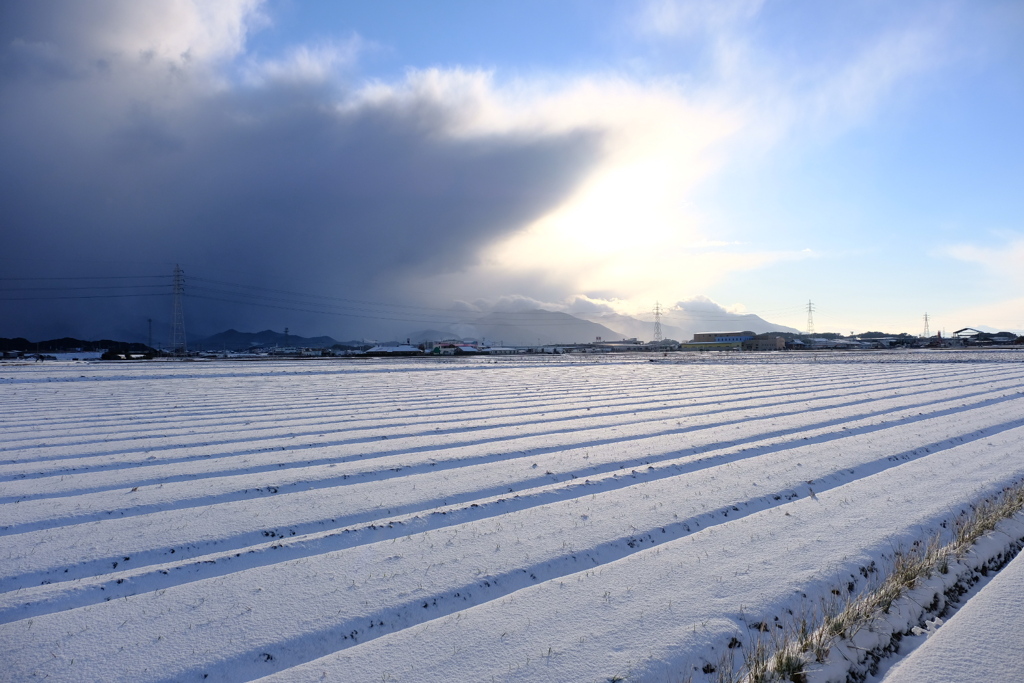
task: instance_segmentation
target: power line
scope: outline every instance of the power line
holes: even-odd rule
[[[411,304],[393,304],[230,282],[212,278],[190,277],[187,294],[184,285],[184,271],[176,275],[171,284],[166,284],[166,276],[148,275],[73,276],[18,278],[0,278],[1,282],[54,282],[55,286],[0,287],[0,301],[33,301],[172,296],[179,306],[185,297],[239,305],[248,305],[326,315],[433,325],[518,323],[541,327],[564,327],[578,324],[576,320],[552,320],[547,314],[552,311],[491,311],[498,319],[481,321],[478,317],[487,315],[486,311],[464,311]],[[725,322],[738,323],[737,315],[756,315],[750,314],[707,313],[679,311],[674,315],[665,311],[658,301],[655,311],[655,339],[663,338],[664,320],[677,321],[682,324]],[[147,280],[164,279],[164,284],[101,284],[105,281]],[[184,347],[184,343],[176,344],[172,333],[172,348]],[[182,312],[181,337],[184,342],[184,321]],[[195,281],[215,286],[194,286]],[[57,281],[70,283],[65,286],[56,286]],[[580,319],[602,325],[600,321]],[[30,296],[16,296],[24,292]],[[89,280],[99,284],[86,284]]]
[[[335,301],[375,308],[383,307],[419,310],[433,310],[450,314],[453,310],[449,308],[437,308],[418,305],[385,303],[361,300],[318,294],[311,294],[245,284],[229,282],[199,277],[191,277],[190,282],[202,282],[230,287],[238,289],[248,289],[260,292],[268,292],[287,295],[293,297],[331,301]],[[243,291],[236,294],[244,294]]]
[[[16,278],[12,277],[0,277],[0,281],[40,281],[81,280],[98,280],[121,279],[165,279],[165,276],[151,275],[142,275],[138,276],[71,276],[49,277]]]
[[[186,297],[236,304],[240,304],[329,315],[436,325],[464,324],[468,320],[451,309],[432,309],[424,306],[421,310],[435,310],[443,312],[445,316],[416,315],[399,311],[381,311],[379,306],[371,308],[367,307],[336,304],[320,301],[302,301],[288,296],[282,297],[268,296],[261,294],[198,286],[190,286]],[[518,322],[525,322],[534,326],[549,327],[573,325],[579,324],[577,320],[553,321],[537,311],[516,311],[512,312],[496,312],[496,315],[512,317]],[[211,282],[202,278],[190,278],[190,282],[194,280]],[[310,298],[338,299],[333,297],[318,297],[314,295]],[[523,316],[533,316],[534,320],[523,320]],[[272,292],[271,288],[256,288]],[[402,308],[421,308],[403,305]],[[503,324],[499,321],[492,324]]]
[[[204,288],[190,287],[189,292],[183,295],[187,298],[221,302],[239,305],[247,305],[282,310],[346,317],[435,325],[476,324],[482,323],[494,325],[513,324],[500,321],[482,321],[478,319],[454,318],[425,318],[373,315],[345,310],[329,310],[329,307],[312,308],[294,304],[285,300],[281,303],[291,303],[291,305],[274,304],[257,301],[225,298],[221,296],[209,296],[208,293],[232,294]],[[555,321],[539,319],[528,324],[535,327],[562,327],[590,321],[579,319],[568,321]],[[196,290],[208,294],[195,294]],[[503,316],[508,314],[498,313]]]
[[[108,285],[86,286],[64,287],[32,287],[0,288],[0,291],[20,292],[35,291],[74,291],[123,289],[158,288],[166,288],[167,284],[156,284],[152,285]]]
[[[130,294],[114,294],[51,296],[19,297],[0,297],[0,301],[42,301],[57,300],[80,299],[115,298],[166,296],[172,292],[167,292],[138,293]]]

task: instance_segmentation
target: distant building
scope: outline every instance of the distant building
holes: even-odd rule
[[[961,340],[964,345],[973,346],[1011,345],[1016,343],[1018,336],[1011,332],[1003,332],[990,333],[981,331],[971,328],[964,328],[953,332],[953,338]]]
[[[741,348],[745,351],[773,351],[784,350],[786,347],[786,340],[782,337],[771,335],[756,335],[756,336],[741,343]]]
[[[679,345],[680,350],[699,351],[726,350],[739,350],[742,344],[754,338],[756,334],[750,330],[740,332],[715,332],[695,333],[693,340]]]
[[[752,331],[744,331],[740,332],[718,332],[694,333],[693,342],[700,343],[742,343],[754,338],[757,335]]]

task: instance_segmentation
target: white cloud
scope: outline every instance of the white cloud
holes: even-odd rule
[[[597,315],[615,313],[615,309],[610,302],[581,295],[575,297],[566,305],[565,309],[569,314]]]
[[[912,77],[938,67],[944,59],[942,47],[943,27],[939,21],[916,25],[912,28],[899,28],[886,31],[869,43],[833,73],[817,74],[807,86],[806,95],[797,101],[807,114],[800,116],[794,111],[791,115],[796,123],[806,121],[818,127],[843,130],[858,123],[876,110],[880,102]]]
[[[244,78],[250,85],[259,86],[268,81],[291,82],[328,82],[353,69],[361,55],[375,46],[357,34],[353,34],[346,39],[292,47],[281,59],[251,60],[243,70]]]
[[[686,37],[706,33],[720,33],[738,24],[742,24],[754,18],[763,4],[763,0],[656,0],[649,3],[640,14],[637,24],[641,31],[658,35]]]
[[[159,61],[183,67],[231,58],[243,52],[249,29],[266,23],[266,17],[259,12],[263,0],[221,0],[214,2],[195,0],[100,0],[94,3],[66,2],[53,12],[56,35],[62,45],[70,47],[91,58],[131,61]]]
[[[769,244],[740,244],[751,226],[728,226],[724,235],[711,232],[693,198],[698,187],[732,164],[783,149],[796,138],[835,136],[863,123],[893,92],[939,62],[945,20],[941,17],[898,25],[890,23],[819,65],[786,63],[753,42],[749,28],[761,9],[761,2],[727,3],[653,2],[644,16],[645,30],[660,36],[705,37],[718,65],[706,80],[637,79],[609,73],[566,79],[536,79],[499,83],[494,73],[434,70],[414,73],[404,85],[374,84],[373,97],[396,97],[404,89],[426,91],[460,111],[458,135],[485,136],[498,130],[528,135],[532,131],[589,128],[604,132],[605,155],[576,192],[551,212],[482,253],[482,264],[464,275],[472,282],[500,272],[506,281],[517,276],[560,292],[612,291],[620,310],[646,310],[652,300],[676,298],[707,290],[737,273],[814,257],[818,249],[784,250]]]
[[[457,302],[456,309],[464,312],[484,314],[494,312],[527,312],[539,309],[562,312],[572,314],[599,315],[605,313],[614,313],[615,309],[607,302],[582,295],[572,296],[560,301],[548,301],[520,295],[506,295],[489,299],[481,298],[469,303],[462,301]]]
[[[725,313],[729,311],[726,308],[704,295],[698,295],[688,299],[679,301],[667,308],[667,312],[708,313]]]
[[[532,280],[555,292],[613,291],[619,299],[615,305],[621,310],[645,310],[654,299],[670,299],[707,290],[736,273],[815,256],[815,251],[778,249],[768,245],[744,245],[732,236],[743,235],[748,226],[736,226],[731,236],[709,233],[699,209],[692,204],[693,191],[723,168],[750,154],[781,145],[788,136],[812,120],[822,126],[851,125],[885,90],[921,67],[917,49],[876,48],[860,53],[843,72],[812,83],[768,80],[740,96],[736,80],[694,90],[669,80],[635,81],[616,74],[598,74],[572,79],[540,79],[499,82],[494,72],[434,69],[410,72],[402,83],[374,83],[361,89],[345,106],[357,107],[371,104],[433,101],[450,113],[443,136],[480,139],[498,133],[525,136],[575,130],[598,130],[604,136],[604,156],[576,191],[552,211],[481,253],[481,264],[464,272],[464,281],[477,282],[494,278]],[[896,55],[873,96],[867,75],[890,56]],[[844,124],[838,123],[844,110],[850,112]]]
[[[501,312],[528,312],[543,308],[549,310],[560,307],[528,297],[520,295],[511,295],[499,297],[493,301],[481,299],[474,302],[476,306],[482,313]]]
[[[1024,234],[1005,232],[999,234],[1006,242],[997,246],[981,246],[974,244],[960,244],[947,247],[942,251],[952,258],[981,266],[996,284],[1001,282],[1014,287],[1024,287]]]

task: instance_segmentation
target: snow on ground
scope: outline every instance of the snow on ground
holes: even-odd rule
[[[959,683],[963,681],[1019,681],[1024,673],[1024,612],[1021,608],[1021,588],[1024,584],[1024,558],[1018,556],[961,609],[937,629],[912,654],[892,668],[884,679],[884,683]]]
[[[857,591],[892,549],[926,536],[981,496],[1024,478],[1024,352],[887,352],[871,354],[702,354],[649,357],[276,361],[0,364],[0,637],[6,645],[6,676],[66,680],[406,680],[679,680],[713,680],[720,658],[836,590]]]

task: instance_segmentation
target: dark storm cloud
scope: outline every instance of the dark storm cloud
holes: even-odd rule
[[[29,12],[24,22],[8,21],[0,36],[0,225],[3,233],[3,277],[48,277],[58,275],[166,274],[179,261],[190,275],[304,292],[372,300],[424,296],[404,289],[418,277],[457,270],[474,262],[479,249],[530,222],[565,198],[596,161],[601,141],[598,133],[451,135],[463,113],[459,107],[430,94],[364,100],[324,83],[271,81],[256,85],[223,85],[202,70],[88,52],[53,41],[39,17]],[[147,317],[166,322],[171,304],[166,300],[112,298],[30,302],[0,301],[4,336],[91,335],[139,331]],[[355,334],[372,329],[372,321],[189,300],[191,325],[212,333],[224,327],[303,327],[302,333]]]

